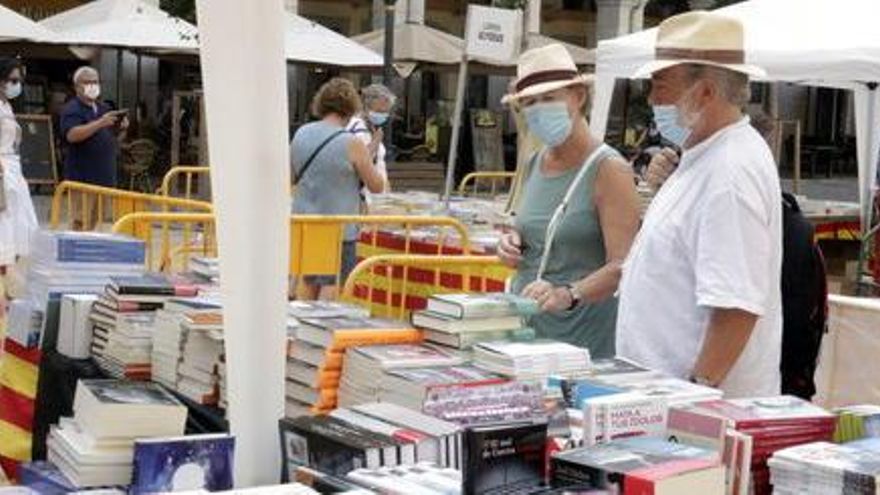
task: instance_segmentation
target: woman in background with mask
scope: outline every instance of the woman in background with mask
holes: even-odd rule
[[[498,248],[500,260],[517,270],[512,287],[513,291],[536,300],[543,310],[529,321],[539,337],[555,339],[588,348],[592,357],[613,357],[617,303],[614,297],[621,274],[621,267],[639,226],[639,204],[631,169],[618,153],[591,135],[585,117],[589,93],[587,76],[578,74],[573,60],[562,45],[550,45],[525,52],[520,59],[513,91],[505,98],[522,112],[530,132],[539,138],[544,146],[532,159],[516,215],[515,228],[503,236]]]
[[[32,232],[39,227],[28,186],[21,169],[19,147],[21,140],[21,129],[17,122],[10,102],[21,94],[25,69],[18,59],[0,56],[0,112],[0,168],[2,175],[0,194],[0,274],[5,276],[14,264],[21,258],[28,256],[30,250],[29,243]]]
[[[384,187],[382,192],[390,192],[390,186],[387,175],[387,170],[385,158],[386,150],[383,144],[384,134],[383,128],[390,119],[391,112],[396,101],[396,97],[391,90],[381,84],[372,84],[360,90],[364,109],[362,113],[351,118],[346,128],[360,139],[365,145],[369,146],[373,143],[378,143],[377,147],[371,148],[373,163],[377,172],[381,175],[384,181]],[[370,191],[365,186],[361,191],[365,201],[369,200]]]

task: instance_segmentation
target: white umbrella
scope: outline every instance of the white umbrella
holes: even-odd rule
[[[110,47],[163,52],[191,52],[198,48],[197,31],[195,26],[181,19],[174,17],[160,9],[140,0],[97,0],[58,14],[43,20],[40,24],[56,33],[57,42],[76,45],[106,46]]]
[[[553,44],[562,44],[569,53],[577,66],[594,66],[596,62],[595,49],[589,49],[570,43],[565,42],[537,33],[528,33],[526,40],[527,44],[525,48],[530,49],[537,48]]]
[[[0,41],[16,41],[23,40],[39,42],[51,42],[55,41],[55,37],[52,32],[39,24],[24,16],[6,7],[0,6]]]
[[[295,62],[346,67],[381,67],[383,63],[383,58],[360,44],[317,23],[292,13],[288,12],[285,22],[285,32],[286,58],[290,61]]]

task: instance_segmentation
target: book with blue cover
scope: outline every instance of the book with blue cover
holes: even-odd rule
[[[145,243],[132,237],[116,234],[88,232],[58,232],[42,231],[37,243],[37,249],[53,261],[65,263],[124,263],[143,264],[145,259]]]
[[[233,489],[234,448],[235,441],[233,436],[226,434],[210,434],[168,438],[139,439],[135,441],[133,477],[131,493],[135,495],[193,490],[219,491]]]

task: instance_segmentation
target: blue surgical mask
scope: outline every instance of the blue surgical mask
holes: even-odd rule
[[[545,102],[532,104],[524,109],[525,120],[530,131],[536,135],[541,142],[550,147],[554,147],[560,145],[568,138],[572,131],[573,125],[566,102],[556,101],[554,102]]]
[[[390,114],[383,112],[376,112],[370,111],[368,114],[368,118],[372,125],[379,127],[383,126],[388,120]]]
[[[677,146],[682,147],[689,137],[692,131],[691,129],[680,124],[682,120],[677,105],[654,105],[652,108],[656,125],[662,137],[668,140]]]
[[[11,100],[17,98],[21,94],[22,90],[22,83],[19,81],[15,82],[7,82],[4,88],[4,94],[7,99]]]

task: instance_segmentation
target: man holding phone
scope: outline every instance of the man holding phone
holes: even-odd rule
[[[65,179],[108,187],[116,187],[117,169],[118,137],[127,130],[129,122],[125,110],[120,111],[112,110],[105,104],[99,101],[101,90],[99,75],[93,67],[83,66],[75,72],[73,79],[76,95],[62,109],[60,119],[60,127],[65,147],[64,174]],[[85,209],[87,214],[83,216],[83,205],[75,205],[75,216],[73,228],[91,230],[97,221],[97,213],[92,205],[86,205]]]

